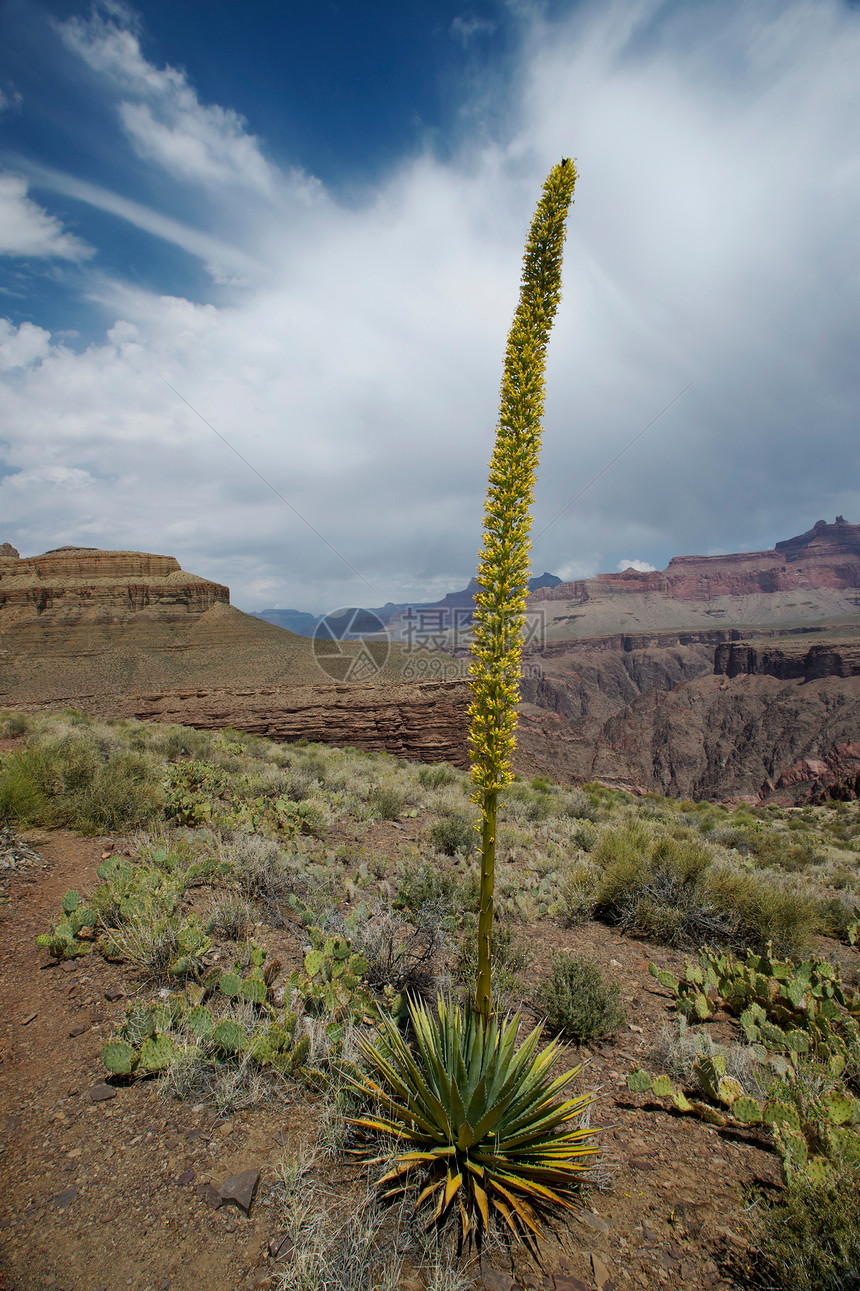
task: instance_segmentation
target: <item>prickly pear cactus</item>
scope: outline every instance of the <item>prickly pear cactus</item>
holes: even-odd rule
[[[139,1064],[139,1051],[129,1043],[121,1039],[107,1042],[103,1049],[103,1062],[108,1071],[116,1075],[130,1075]]]

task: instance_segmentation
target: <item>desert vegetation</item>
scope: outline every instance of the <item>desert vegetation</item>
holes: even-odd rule
[[[128,841],[104,859],[89,891],[69,892],[39,940],[54,958],[104,957],[128,973],[130,997],[125,1018],[104,1049],[105,1075],[110,1081],[157,1081],[164,1099],[210,1105],[220,1116],[303,1091],[317,1101],[319,1136],[299,1174],[281,1185],[284,1207],[306,1205],[320,1154],[358,1147],[354,1121],[374,1115],[362,1038],[392,1024],[405,1036],[410,1000],[431,1005],[440,990],[463,1009],[474,987],[479,890],[477,830],[471,847],[439,848],[438,825],[452,818],[476,819],[468,776],[451,768],[415,767],[389,757],[316,746],[280,746],[229,731],[209,734],[126,721],[99,723],[72,712],[60,715],[5,715],[0,734],[16,738],[0,764],[2,815],[17,828],[58,825],[93,833],[93,785],[115,783],[104,767],[132,765],[135,772],[110,806],[112,833]],[[858,1166],[857,1008],[851,958],[860,901],[860,815],[856,803],[760,810],[631,796],[593,784],[576,789],[518,779],[501,791],[491,987],[500,1008],[547,1021],[561,1038],[583,1044],[626,1025],[613,981],[584,958],[556,952],[533,962],[543,929],[560,939],[595,921],[687,955],[688,969],[653,971],[675,999],[676,1028],[657,1037],[630,1082],[690,1115],[756,1128],[783,1153],[784,1191],[757,1201],[758,1237],[775,1285],[829,1285],[816,1264],[802,1282],[803,1246],[816,1231],[825,1270],[855,1258],[849,1197]],[[437,1278],[462,1278],[439,1247],[420,1254],[424,1276]],[[821,949],[842,944],[849,968],[843,978]],[[733,1017],[732,1038],[712,1039],[715,1017]],[[386,1262],[394,1250],[369,1243],[367,1259]],[[400,804],[394,821],[378,809],[380,796]],[[585,1184],[596,1190],[608,1180],[592,1167]],[[814,1031],[804,999],[818,1001]],[[839,1205],[820,1205],[824,1193],[839,1197]],[[797,867],[798,847],[810,858]]]

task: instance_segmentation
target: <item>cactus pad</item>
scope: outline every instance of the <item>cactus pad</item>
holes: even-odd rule
[[[222,975],[218,984],[221,992],[229,998],[235,998],[239,993],[241,989],[242,983],[241,979],[236,972],[227,972]]]
[[[162,1034],[157,1034],[143,1041],[140,1051],[140,1066],[142,1070],[153,1072],[161,1071],[168,1067],[176,1058],[178,1051],[169,1036]]]
[[[627,1087],[633,1092],[642,1093],[649,1092],[652,1088],[652,1078],[647,1072],[640,1068],[636,1068],[633,1072],[629,1073],[626,1079]]]
[[[244,981],[242,983],[240,991],[242,998],[250,1002],[261,1004],[265,1002],[267,994],[267,987],[263,978],[252,975]]]
[[[114,1075],[128,1075],[137,1067],[139,1059],[138,1051],[125,1041],[121,1040],[113,1040],[104,1045],[102,1057],[104,1065]]]
[[[762,1109],[760,1104],[754,1099],[746,1095],[740,1095],[732,1104],[732,1113],[736,1120],[743,1124],[751,1125],[762,1123]]]
[[[247,1037],[241,1027],[233,1019],[225,1018],[220,1021],[212,1033],[212,1041],[223,1051],[229,1053],[238,1053],[244,1051],[247,1046]]]

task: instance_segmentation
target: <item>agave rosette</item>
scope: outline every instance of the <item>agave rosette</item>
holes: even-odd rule
[[[384,1018],[381,1042],[358,1041],[372,1074],[363,1078],[363,1091],[373,1096],[381,1110],[354,1119],[354,1125],[391,1136],[415,1148],[400,1154],[379,1181],[385,1198],[396,1198],[418,1184],[417,1204],[433,1205],[432,1222],[441,1227],[457,1207],[460,1220],[459,1244],[474,1235],[479,1246],[495,1209],[515,1238],[530,1242],[542,1233],[542,1222],[573,1209],[589,1159],[598,1150],[592,1141],[595,1130],[580,1123],[593,1095],[560,1100],[559,1096],[580,1070],[578,1066],[553,1079],[551,1070],[561,1048],[556,1040],[538,1051],[541,1027],[536,1027],[517,1050],[519,1014],[500,1023],[440,999],[437,1021],[425,1004],[414,1000],[409,1007],[417,1051],[413,1053],[392,1019]]]

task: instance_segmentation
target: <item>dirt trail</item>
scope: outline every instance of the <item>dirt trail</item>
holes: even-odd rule
[[[106,840],[85,840],[61,831],[25,835],[49,865],[10,878],[7,903],[0,910],[0,1129],[4,1133],[0,1178],[1,1291],[167,1291],[228,1291],[253,1284],[246,1277],[259,1263],[274,1225],[260,1202],[255,1208],[263,1217],[247,1218],[233,1206],[213,1210],[201,1194],[200,1185],[251,1168],[269,1168],[284,1155],[276,1137],[289,1131],[289,1112],[255,1108],[253,1131],[232,1122],[218,1122],[211,1110],[160,1100],[151,1082],[114,1090],[114,1097],[93,1101],[104,1089],[101,1049],[123,1011],[129,984],[118,968],[95,956],[56,965],[33,944],[36,934],[47,929],[66,890],[90,891]]]

